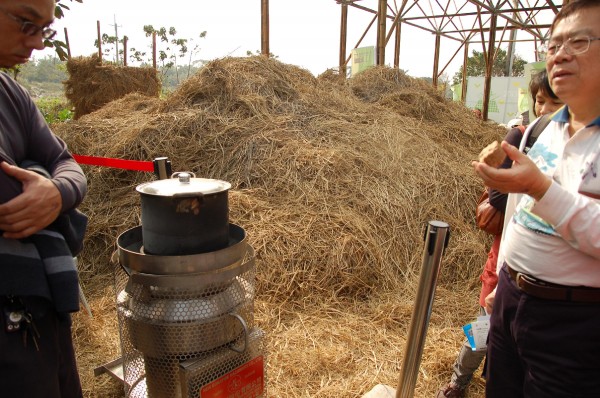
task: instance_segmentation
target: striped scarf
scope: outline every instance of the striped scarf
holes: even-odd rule
[[[79,294],[78,275],[74,260],[67,244],[61,234],[50,230],[42,230],[31,236],[20,240],[0,238],[0,296],[34,296],[43,297],[52,301],[57,312],[74,312],[79,310]]]

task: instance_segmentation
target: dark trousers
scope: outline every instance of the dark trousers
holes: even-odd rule
[[[521,397],[534,398],[589,397],[600,396],[600,304],[595,304],[552,301],[536,298],[520,291],[503,266],[500,274],[490,324],[486,389],[486,398],[516,398]]]
[[[27,296],[23,300],[27,309],[32,315],[39,334],[36,338],[39,351],[31,338],[32,330],[28,331],[25,345],[23,331],[7,332],[5,328],[6,324],[4,313],[1,317],[0,342],[0,396],[4,397],[53,398],[79,398],[83,397],[77,368],[71,335],[71,322],[69,314],[57,314],[50,303],[46,300]],[[4,307],[7,298],[0,297],[0,307]]]

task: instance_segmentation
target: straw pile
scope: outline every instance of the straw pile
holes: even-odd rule
[[[474,317],[477,308],[478,278],[491,240],[474,226],[474,205],[482,187],[468,164],[487,143],[503,137],[504,129],[477,120],[464,106],[446,101],[431,87],[396,70],[377,66],[348,81],[329,73],[315,78],[306,70],[261,57],[219,59],[208,64],[164,100],[130,94],[74,122],[53,126],[74,153],[145,161],[161,156],[169,157],[175,171],[193,171],[196,176],[226,180],[234,186],[230,194],[230,220],[244,227],[256,252],[258,297],[255,303],[258,325],[266,331],[268,340],[268,365],[267,384],[269,397],[359,397],[378,383],[396,386],[422,258],[423,230],[426,221],[436,219],[449,223],[452,229],[449,246],[445,253],[415,397],[431,396],[450,377],[451,365],[462,342],[460,327]],[[154,178],[149,174],[105,168],[85,167],[91,189],[81,208],[90,215],[90,225],[80,263],[82,281],[95,314],[92,320],[82,313],[75,318],[75,337],[86,397],[122,396],[122,387],[105,375],[94,379],[90,369],[120,356],[111,277],[116,237],[125,230],[140,224],[139,198],[133,187]],[[476,377],[471,397],[482,392],[482,381]]]
[[[77,119],[100,108],[106,104],[130,93],[141,93],[149,96],[158,97],[161,87],[157,72],[154,68],[123,67],[116,67],[112,65],[102,65],[97,54],[89,57],[77,57],[69,59],[66,65],[70,78],[64,82],[65,90],[65,95],[74,109],[74,118]]]

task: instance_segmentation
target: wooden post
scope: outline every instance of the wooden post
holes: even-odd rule
[[[492,77],[494,60],[495,56],[495,37],[497,22],[497,14],[493,13],[491,16],[490,21],[489,39],[488,48],[486,62],[486,70],[484,84],[484,91],[482,115],[483,119],[487,121],[488,117],[489,103],[491,91],[491,81]]]
[[[467,69],[469,53],[469,42],[465,40],[464,46],[465,46],[464,50],[463,69],[461,87],[461,101],[463,104],[466,103],[467,87]]]
[[[98,49],[98,53],[99,63],[102,64],[102,44],[101,37],[100,22],[101,21],[97,20],[97,31]]]
[[[152,51],[153,67],[156,71],[157,67],[157,60],[156,53],[157,55],[156,40],[156,32],[153,32],[152,37]]]
[[[347,24],[348,8],[347,4],[343,3],[341,5],[341,13],[340,36],[340,41],[339,64],[339,75],[346,77],[346,58],[347,30]]]
[[[400,53],[401,35],[401,22],[399,19],[398,21],[395,28],[395,43],[394,64],[394,68],[399,68]]]
[[[435,39],[434,60],[432,83],[434,87],[437,87],[438,79],[439,64],[440,50],[441,36],[440,32],[437,32],[436,35]]]
[[[512,76],[512,72],[514,60],[515,52],[515,42],[517,35],[517,29],[512,29],[509,34],[510,39],[509,40],[507,54],[505,75],[508,77]],[[513,6],[516,10],[519,6],[518,0],[512,0]],[[516,11],[512,15],[514,19],[518,19],[519,15]]]
[[[261,0],[261,54],[265,56],[269,57],[270,53],[269,42],[270,42],[269,35],[269,0]]]
[[[128,41],[128,37],[124,35],[123,40],[123,65],[126,66],[127,66],[127,50],[128,46],[127,45]]]
[[[379,0],[378,14],[377,15],[378,20],[376,56],[376,65],[385,65],[385,51],[386,29],[387,7],[387,0]]]
[[[69,40],[68,35],[67,29],[66,27],[64,28],[65,40],[67,51],[68,59],[72,58],[71,57],[71,52]]]

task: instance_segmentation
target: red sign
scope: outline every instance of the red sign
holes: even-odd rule
[[[256,398],[263,394],[264,388],[264,363],[263,356],[259,356],[246,363],[206,385],[200,390],[199,398]]]

